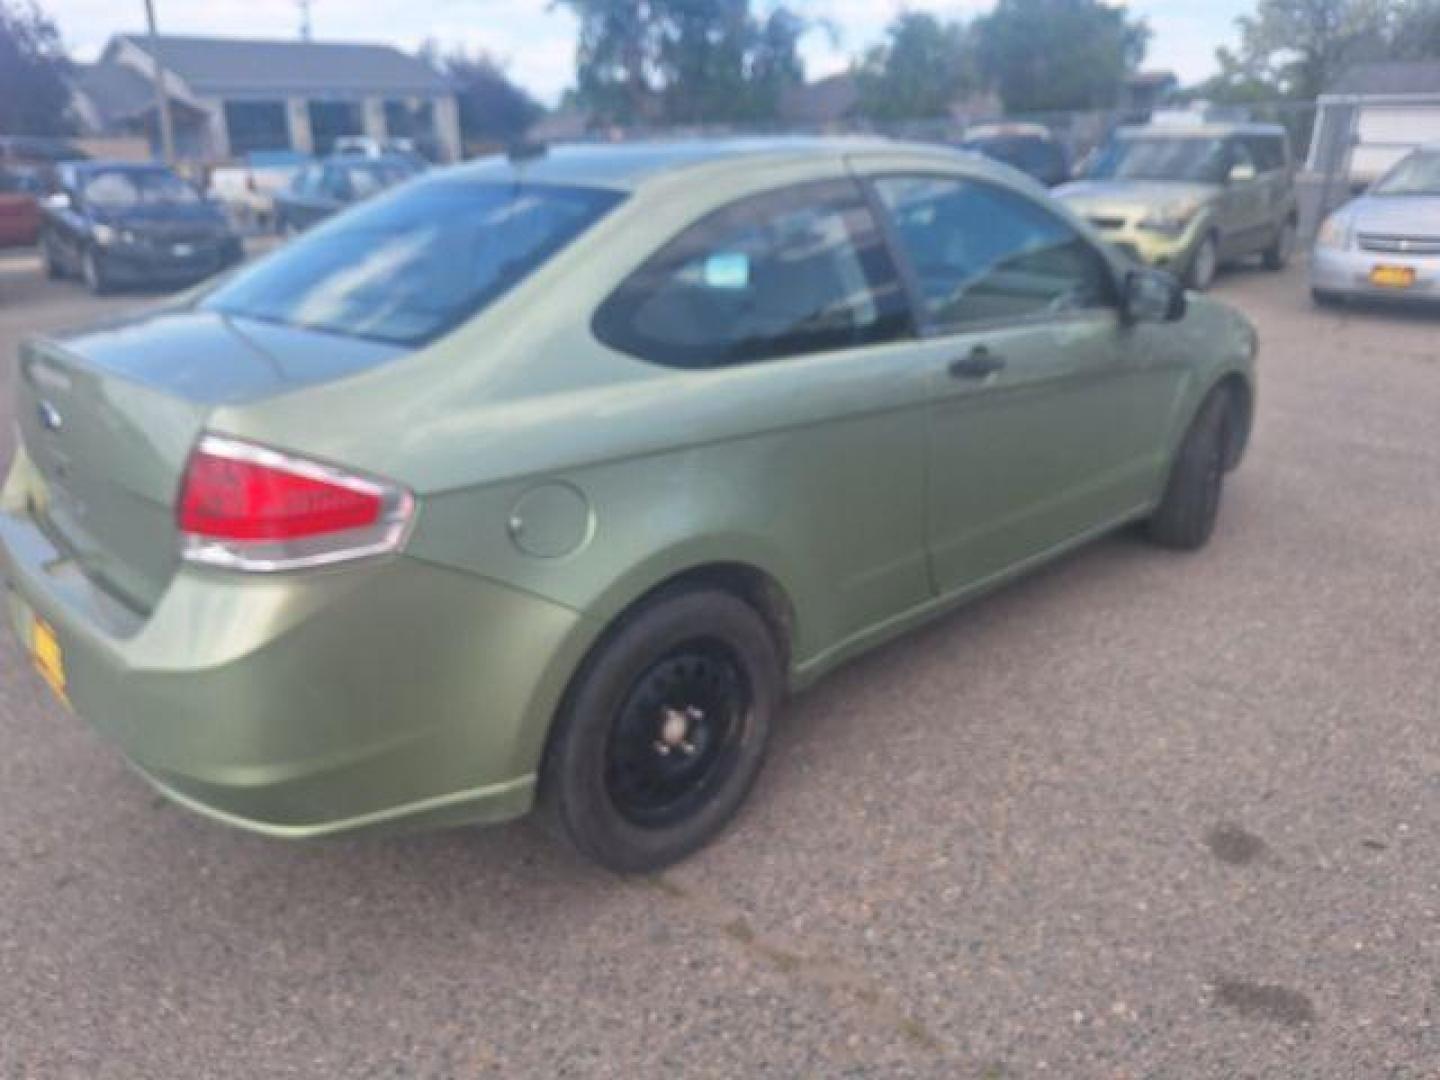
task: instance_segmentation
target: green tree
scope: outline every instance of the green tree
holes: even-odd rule
[[[767,120],[775,116],[783,89],[804,80],[797,45],[807,26],[801,18],[782,5],[762,19],[752,11],[750,0],[555,0],[579,18],[576,100],[602,121],[624,123],[663,121],[684,123]]]
[[[509,142],[517,140],[545,111],[527,92],[510,80],[503,65],[493,57],[483,52],[470,54],[460,48],[441,58],[438,63],[455,88],[458,103],[461,132],[466,140]]]
[[[1108,107],[1118,100],[1126,75],[1137,69],[1146,51],[1150,32],[1146,23],[1129,19],[1124,8],[1093,0],[999,0],[995,10],[974,23],[982,72],[1009,112],[1030,112]]]
[[[65,77],[69,66],[55,25],[32,3],[0,0],[0,133],[11,135],[55,136],[69,133],[67,114],[70,96]]]
[[[1281,96],[1303,100],[1313,99],[1355,62],[1384,59],[1395,53],[1395,0],[1259,0],[1254,15],[1239,18],[1240,49],[1231,59],[1233,70],[1248,79],[1274,86]]]
[[[959,22],[943,22],[931,14],[902,12],[887,28],[885,41],[869,49],[854,67],[861,111],[875,120],[929,119],[946,116],[950,105],[974,87],[976,80],[969,38]]]

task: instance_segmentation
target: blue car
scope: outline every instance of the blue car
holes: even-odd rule
[[[243,259],[243,245],[219,207],[209,202],[171,170],[160,165],[89,161],[64,163],[56,171],[57,190],[44,200],[40,244],[49,277],[79,277],[97,295],[121,286],[182,285],[193,283],[230,267]]]

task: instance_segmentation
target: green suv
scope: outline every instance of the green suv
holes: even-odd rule
[[[567,149],[521,161],[493,159],[420,178],[347,213],[169,310],[23,346],[15,377],[21,444],[0,503],[0,559],[14,624],[41,678],[111,739],[159,790],[208,816],[280,838],[495,821],[541,806],[556,829],[604,865],[627,872],[662,866],[698,847],[732,817],[757,774],[782,699],[863,650],[1111,529],[1141,521],[1159,543],[1193,549],[1209,538],[1225,472],[1238,462],[1250,427],[1256,335],[1239,315],[1124,261],[1014,172],[953,151],[878,142],[770,141]]]
[[[1098,152],[1081,181],[1057,189],[1054,194],[1091,223],[1110,243],[1143,262],[1179,274],[1193,289],[1207,290],[1222,263],[1260,254],[1267,269],[1282,270],[1292,255],[1297,238],[1298,206],[1289,141],[1284,129],[1276,125],[1154,126],[1122,128]]]

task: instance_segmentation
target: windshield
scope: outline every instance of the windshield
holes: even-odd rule
[[[204,309],[298,327],[401,344],[420,344],[449,331],[526,277],[620,201],[620,193],[592,189],[433,180],[405,188],[339,216],[228,281],[201,303]]]
[[[82,193],[86,202],[107,209],[123,209],[144,205],[165,205],[192,204],[201,201],[195,190],[171,173],[161,170],[109,170],[90,173],[84,177]]]
[[[351,190],[357,198],[367,197],[384,189],[402,182],[415,174],[417,170],[408,165],[398,162],[356,162],[345,166]]]
[[[1411,155],[1403,160],[1375,185],[1372,194],[1384,196],[1422,195],[1440,196],[1440,152],[1419,152]]]
[[[1223,181],[1225,173],[1225,148],[1223,140],[1215,138],[1175,137],[1147,137],[1118,138],[1111,140],[1100,153],[1087,174],[1088,179],[1218,183]]]

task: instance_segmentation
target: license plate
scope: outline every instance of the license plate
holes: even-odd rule
[[[1381,265],[1373,268],[1370,274],[1370,281],[1372,285],[1384,288],[1406,289],[1412,287],[1416,280],[1416,273],[1414,267],[1390,266]]]
[[[195,246],[191,244],[177,244],[172,247],[172,253],[177,257],[188,257],[195,253]]]
[[[32,662],[40,675],[62,701],[68,703],[66,676],[63,651],[52,627],[37,615],[32,615],[30,649]]]

